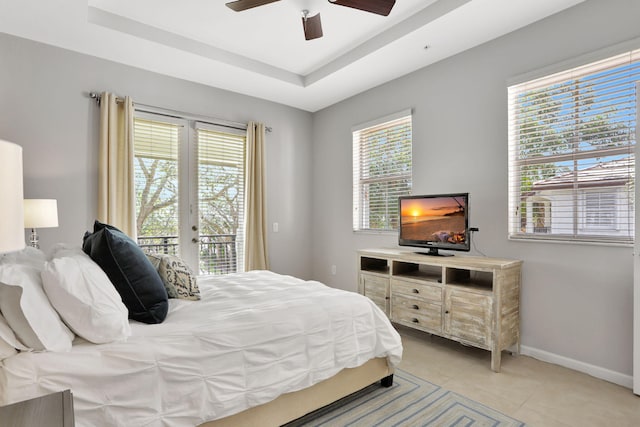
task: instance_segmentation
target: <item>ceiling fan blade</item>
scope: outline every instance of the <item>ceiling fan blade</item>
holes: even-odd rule
[[[275,2],[279,1],[281,0],[238,0],[226,3],[226,6],[237,12],[264,5]]]
[[[360,10],[373,13],[379,15],[388,16],[392,9],[395,4],[395,0],[329,0],[329,2],[338,5],[349,7]]]
[[[302,21],[305,37],[306,40],[311,40],[319,38],[323,36],[322,28],[321,23],[320,12],[314,16],[310,17],[306,16],[303,16]]]

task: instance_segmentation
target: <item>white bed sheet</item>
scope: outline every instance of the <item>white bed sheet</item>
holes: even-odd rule
[[[306,281],[265,271],[253,272],[200,279],[201,301],[170,300],[170,310],[164,324],[148,325],[132,321],[132,336],[125,342],[96,345],[77,338],[70,353],[20,353],[0,363],[0,404],[6,404],[70,388],[74,394],[76,426],[194,426],[206,421],[224,417],[272,400],[281,394],[305,388],[332,376],[344,368],[357,367],[374,357],[386,357],[391,367],[399,363],[402,353],[401,339],[382,311],[367,298],[361,295],[328,287],[318,282]]]

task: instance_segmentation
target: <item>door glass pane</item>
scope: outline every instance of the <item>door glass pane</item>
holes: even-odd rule
[[[200,238],[199,265],[201,274],[224,274],[242,271],[243,236],[244,180],[244,157],[245,137],[244,132],[236,133],[201,128],[197,130],[198,140],[197,170],[198,180],[198,214]]]
[[[178,229],[179,225],[178,214],[178,156],[180,125],[158,121],[139,118],[134,119],[134,161],[136,204],[136,214],[138,243],[145,252],[154,252],[179,255]]]

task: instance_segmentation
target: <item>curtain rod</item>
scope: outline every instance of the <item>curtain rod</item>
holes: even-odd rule
[[[247,123],[234,122],[226,120],[196,115],[190,113],[142,104],[138,103],[134,103],[134,106],[138,106],[137,110],[157,114],[178,118],[186,118],[209,123],[215,125],[221,125],[237,129],[246,130],[247,126]],[[95,100],[99,106],[101,99],[101,94],[96,92],[89,92],[89,97]],[[116,96],[116,102],[120,103],[124,101],[124,98]],[[272,132],[272,128],[265,125],[265,132]]]

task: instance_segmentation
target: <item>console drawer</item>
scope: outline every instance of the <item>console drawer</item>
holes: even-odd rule
[[[391,278],[391,285],[393,290],[393,294],[401,296],[440,303],[442,300],[442,287],[436,284],[432,285],[423,283],[417,283],[394,278]]]
[[[393,294],[392,298],[391,319],[396,322],[405,324],[412,327],[418,327],[437,332],[441,331],[442,327],[442,304],[429,301],[422,301]]]

